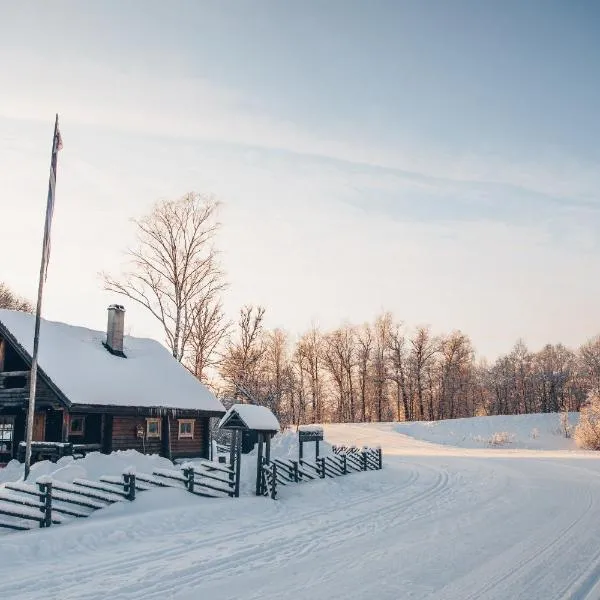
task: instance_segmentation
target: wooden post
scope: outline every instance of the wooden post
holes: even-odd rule
[[[263,448],[264,434],[259,432],[258,437],[257,465],[256,478],[256,495],[259,496],[263,494],[262,485],[263,454]]]
[[[189,467],[184,469],[183,468],[183,473],[186,479],[185,486],[186,484],[186,489],[190,492],[194,493],[194,471],[193,467]]]
[[[6,344],[4,339],[0,338],[0,372],[4,371],[5,356],[6,350]]]
[[[317,459],[318,464],[320,464],[320,475],[322,479],[324,479],[326,475],[325,465],[325,461],[326,461],[325,457],[320,457],[322,458]]]
[[[315,459],[318,459],[319,455],[319,440],[316,440],[315,443]]]
[[[267,432],[266,437],[266,442],[265,459],[267,463],[270,463],[270,454],[271,434]]]
[[[105,450],[105,436],[106,418],[106,414],[102,412],[101,416],[100,431],[100,437],[101,451],[104,452]]]
[[[44,506],[40,509],[43,513],[44,517],[40,522],[40,528],[50,527],[52,524],[52,481],[44,481],[44,483],[38,483],[39,492],[40,492],[39,498]]]
[[[343,470],[343,474],[347,474],[348,473],[347,466],[347,455],[344,453],[342,456],[342,462]]]
[[[232,429],[231,434],[230,444],[231,442],[230,451],[230,460],[229,464],[230,472],[229,470],[230,487],[233,487],[235,490],[235,449],[236,435],[237,431]]]
[[[172,461],[171,433],[171,426],[170,413],[168,412],[166,416],[166,430],[164,433],[165,437],[166,457]],[[162,425],[160,426],[164,425],[164,421]]]
[[[235,454],[235,450],[238,432],[237,430],[231,430],[230,451],[230,465],[233,470],[234,468]]]
[[[135,500],[136,492],[136,478],[134,473],[123,473],[124,487],[124,492],[127,494],[126,498],[130,501]]]
[[[239,497],[240,489],[241,463],[242,438],[241,431],[239,431],[236,437],[236,456],[235,463],[236,467],[235,472],[235,480],[234,497]]]
[[[380,471],[382,468],[382,449],[383,448],[379,447],[377,452],[378,454],[378,467]]]
[[[66,409],[64,410],[63,411],[63,421],[62,440],[64,443],[68,442],[69,435],[70,421],[70,415]]]
[[[362,469],[363,471],[367,471],[368,470],[367,455],[367,451],[364,449],[363,448],[362,455]]]
[[[299,476],[299,472],[298,461],[291,461],[293,466],[293,474],[294,480],[295,482],[299,482],[300,478]]]
[[[276,499],[277,489],[277,464],[273,462],[272,467],[272,476],[271,497],[274,501]]]
[[[303,457],[303,443],[301,440],[299,443],[299,460],[302,461]]]

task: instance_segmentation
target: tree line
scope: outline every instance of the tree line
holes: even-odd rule
[[[326,332],[315,326],[295,338],[284,330],[265,328],[265,307],[250,305],[241,307],[237,320],[231,321],[225,313],[222,300],[228,289],[216,246],[218,203],[212,197],[192,192],[178,199],[157,202],[149,214],[136,221],[137,242],[126,254],[128,266],[120,275],[101,274],[105,289],[129,298],[149,311],[161,325],[165,342],[175,359],[183,363],[197,378],[214,389],[226,403],[236,401],[269,405],[284,424],[336,421],[353,422],[401,420],[435,420],[474,416],[579,410],[592,390],[600,389],[600,337],[593,338],[577,350],[550,344],[533,353],[519,340],[510,352],[490,364],[477,359],[470,337],[460,331],[437,335],[427,327],[410,328],[386,312],[372,322],[358,325],[346,324]],[[31,304],[0,284],[0,306],[31,311]]]
[[[578,411],[592,390],[600,387],[600,335],[574,351],[560,344],[549,344],[537,352],[530,351],[522,341],[518,341],[510,352],[490,364],[477,360],[471,340],[460,331],[435,336],[428,327],[409,328],[396,321],[390,313],[384,313],[372,322],[360,325],[347,324],[330,331],[321,331],[315,327],[294,339],[281,329],[270,330],[263,328],[264,308],[248,306],[243,308],[222,356],[217,386],[222,395],[269,406],[286,425],[316,422],[365,422],[399,420],[434,420],[487,415],[520,414],[542,412]]]

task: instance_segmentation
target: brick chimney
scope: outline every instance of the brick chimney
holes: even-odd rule
[[[124,323],[125,309],[123,305],[113,304],[108,307],[108,317],[106,342],[104,344],[108,351],[117,356],[125,357],[123,351]]]

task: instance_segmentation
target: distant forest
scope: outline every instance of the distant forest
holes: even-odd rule
[[[145,307],[163,327],[165,343],[176,358],[227,403],[234,401],[268,405],[286,425],[320,422],[358,422],[404,420],[434,420],[487,415],[566,411],[579,411],[591,391],[600,389],[600,336],[595,337],[576,350],[550,344],[533,353],[519,340],[510,352],[490,364],[477,360],[470,338],[461,331],[435,335],[428,327],[410,328],[388,313],[380,315],[374,322],[357,325],[345,324],[330,332],[314,328],[296,337],[281,329],[269,330],[264,325],[265,307],[249,305],[240,308],[238,319],[231,321],[223,311],[222,299],[228,288],[215,243],[220,225],[217,220],[218,204],[210,197],[191,192],[180,199],[157,203],[148,215],[137,221],[137,246],[128,252],[129,270],[115,277],[103,273],[104,287]],[[32,311],[31,304],[0,283],[0,307]]]

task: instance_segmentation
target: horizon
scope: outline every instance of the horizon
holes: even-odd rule
[[[469,336],[478,357],[493,360],[509,352],[519,338],[535,351],[552,342],[575,349],[600,332],[595,299],[600,291],[597,228],[600,223],[598,123],[595,113],[600,94],[595,57],[600,51],[596,25],[600,7],[591,2],[507,2],[500,6],[481,6],[478,2],[370,3],[332,1],[295,6],[264,1],[229,11],[217,2],[131,3],[106,2],[92,8],[69,2],[0,6],[0,85],[6,91],[0,106],[0,186],[4,219],[11,224],[0,239],[5,262],[1,279],[19,295],[36,300],[53,122],[58,111],[64,146],[59,156],[51,255],[42,318],[104,330],[107,306],[123,298],[103,291],[99,271],[119,274],[124,250],[135,241],[130,219],[144,216],[159,199],[174,199],[191,190],[214,195],[222,204],[217,242],[229,286],[223,301],[232,321],[243,304],[265,305],[265,327],[285,329],[295,338],[314,323],[326,331],[348,322],[359,325],[387,310],[410,328],[428,324],[436,335],[458,330]],[[130,334],[164,341],[159,324],[141,308],[127,301]]]

